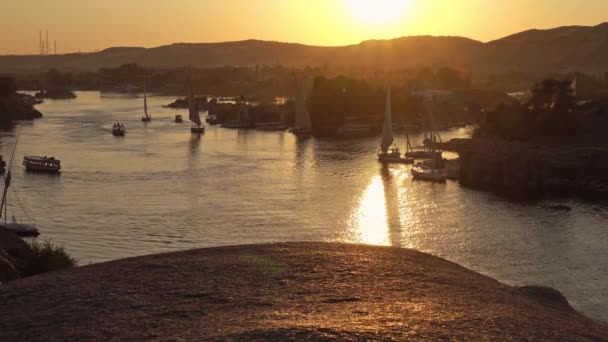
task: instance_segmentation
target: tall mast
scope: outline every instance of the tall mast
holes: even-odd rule
[[[390,82],[387,88],[387,95],[385,109],[385,115],[382,136],[381,145],[381,149],[383,153],[387,153],[390,146],[394,143],[394,139],[392,129],[392,106],[391,91],[391,87]]]
[[[7,210],[7,198],[8,188],[10,187],[12,175],[11,174],[11,169],[14,157],[19,140],[22,126],[20,121],[19,127],[16,138],[15,143],[11,157],[8,167],[7,174],[5,178],[5,182],[3,194],[2,199],[0,206],[0,219],[2,216],[2,209],[4,209],[5,221],[6,224],[7,216],[6,214]]]

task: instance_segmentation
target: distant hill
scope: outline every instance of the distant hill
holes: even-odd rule
[[[148,49],[135,47],[116,47],[93,53],[44,56],[0,56],[0,73],[11,73],[45,71],[51,68],[78,71],[94,71],[102,67],[114,67],[128,63],[138,63],[145,66],[168,68],[185,66],[204,67],[270,65],[279,64],[290,66],[329,66],[346,68],[356,67],[401,68],[431,66],[449,66],[484,72],[518,71],[531,72],[568,71],[608,71],[608,22],[594,27],[573,26],[544,30],[529,30],[487,43],[460,37],[443,37],[421,36],[405,37],[389,40],[373,40],[354,45],[335,47],[325,47],[267,41],[251,40],[234,42],[190,44],[182,43]]]

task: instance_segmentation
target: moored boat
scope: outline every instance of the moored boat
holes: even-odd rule
[[[427,150],[431,153],[430,159],[416,164],[411,170],[412,175],[414,180],[419,180],[435,182],[447,182],[448,174],[445,163],[442,156],[442,152],[434,149],[436,138],[437,140],[438,135],[434,134],[432,109],[429,108],[428,115],[429,127],[431,132],[431,138],[433,142]]]
[[[183,121],[183,116],[181,115],[175,115],[174,120],[175,123],[182,123]]]
[[[407,158],[402,158],[400,150],[394,143],[394,138],[392,128],[392,110],[391,89],[390,84],[387,90],[387,96],[384,121],[380,149],[377,154],[379,162],[387,164],[392,163],[408,164],[413,162],[413,159]]]
[[[61,168],[61,162],[53,157],[41,156],[25,156],[22,165],[25,166],[26,170],[29,171],[41,172],[54,173],[60,172]]]
[[[425,163],[421,162],[412,167],[412,173],[413,179],[418,180],[428,181],[435,182],[440,182],[442,183],[447,181],[448,175],[446,168],[437,168],[431,165],[426,165]]]
[[[208,115],[205,120],[205,121],[211,125],[215,125],[219,124],[219,120],[216,115]]]
[[[16,221],[14,217],[12,223],[0,223],[0,227],[4,228],[12,232],[18,236],[23,237],[36,237],[40,235],[40,233],[36,226],[27,224],[17,223]]]
[[[306,106],[306,101],[303,88],[303,84],[296,80],[296,109],[294,125],[290,131],[293,134],[297,136],[308,136],[312,135],[312,128],[310,116]]]

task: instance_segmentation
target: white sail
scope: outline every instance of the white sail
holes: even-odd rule
[[[202,124],[199,113],[198,108],[198,104],[194,96],[191,84],[190,77],[188,77],[189,95],[188,94],[189,108],[189,120],[191,121],[198,126],[201,126]]]
[[[310,116],[306,107],[306,102],[303,90],[303,85],[299,82],[297,82],[296,105],[296,109],[294,127],[301,130],[311,130],[311,123]]]
[[[387,95],[385,111],[385,115],[382,135],[381,146],[381,151],[386,153],[394,141],[392,126],[392,109],[391,92],[391,88],[389,84],[387,91]]]

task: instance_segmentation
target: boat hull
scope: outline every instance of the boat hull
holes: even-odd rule
[[[61,169],[61,165],[60,161],[52,157],[51,158],[34,156],[25,156],[22,165],[27,169],[25,170],[31,172],[54,173],[58,173]]]
[[[152,118],[150,117],[142,117],[141,120],[143,122],[151,122]]]
[[[297,136],[311,136],[312,134],[312,130],[308,129],[307,129],[294,128],[290,130],[290,134],[291,133]]]
[[[12,232],[21,237],[36,237],[40,235],[39,230],[35,227],[30,225],[17,223],[1,223],[0,227],[4,228]]]
[[[379,157],[378,160],[380,163],[387,164],[413,164],[414,160],[410,158],[394,157]]]
[[[413,179],[416,180],[427,181],[432,182],[443,183],[447,182],[447,171],[443,169],[432,169],[416,166],[411,169]]]
[[[204,134],[205,132],[205,128],[203,127],[191,127],[191,133],[196,134]]]
[[[412,152],[408,152],[406,153],[406,157],[418,159],[428,159],[433,158],[433,156],[436,152],[435,153],[431,151],[414,151]]]

